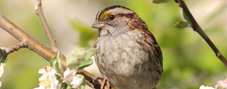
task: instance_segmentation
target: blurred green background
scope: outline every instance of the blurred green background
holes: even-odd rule
[[[224,79],[227,74],[225,66],[215,55],[211,49],[203,39],[195,32],[191,28],[181,29],[176,29],[175,24],[182,19],[181,10],[173,0],[169,0],[169,2],[162,4],[156,4],[152,3],[152,0],[43,0],[43,8],[46,19],[49,24],[61,52],[66,55],[75,49],[81,47],[91,47],[97,37],[97,30],[91,29],[90,27],[94,20],[97,12],[108,6],[118,4],[128,7],[135,11],[147,24],[150,30],[155,36],[163,52],[164,61],[164,72],[158,85],[158,89],[198,89],[200,85],[205,85],[214,86],[218,80]],[[8,56],[8,61],[5,67],[5,71],[0,81],[3,81],[1,89],[31,89],[38,86],[38,79],[40,76],[38,70],[48,65],[48,62],[38,55],[27,49],[20,49],[19,51],[13,53]],[[186,1],[192,13],[205,32],[219,49],[226,58],[227,56],[227,0],[188,0]],[[35,0],[0,0],[0,12],[3,14],[25,31],[44,45],[49,46],[49,44],[41,23],[34,10]],[[2,29],[0,27],[0,46],[9,47],[19,42]],[[86,69],[90,72],[96,75],[100,75],[95,65],[95,64]]]

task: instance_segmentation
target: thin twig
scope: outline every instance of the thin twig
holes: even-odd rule
[[[204,32],[197,22],[196,21],[192,15],[184,1],[185,0],[177,0],[177,4],[178,3],[181,8],[182,6],[183,11],[187,16],[189,19],[191,24],[191,28],[192,27],[194,31],[198,32],[199,35],[205,40],[215,53],[218,58],[225,64],[226,67],[227,65],[227,61],[226,59],[216,47],[206,34]]]
[[[56,43],[56,41],[53,37],[51,33],[51,31],[47,23],[43,14],[41,0],[37,0],[36,4],[35,5],[35,9],[36,13],[40,18],[41,21],[43,25],[45,30],[48,37],[49,43],[50,41],[50,46],[51,50],[53,50],[55,52],[59,51],[58,50]]]
[[[41,44],[29,35],[26,33],[12,22],[5,17],[0,13],[0,27],[9,33],[13,36],[18,40],[21,42],[25,42],[26,46],[30,49],[36,53],[37,53],[48,61],[49,61],[56,55],[58,54],[55,52],[54,52],[48,48]]]
[[[21,42],[23,42],[23,46],[21,47],[25,47],[28,48],[38,54],[42,57],[48,61],[49,61],[57,55],[57,52],[55,52],[41,44],[33,38],[28,34],[26,33],[12,22],[0,13],[0,27],[4,30],[11,34],[13,36],[18,40]],[[93,88],[98,89],[102,86],[101,85],[102,81],[100,81],[93,76],[93,75],[88,72],[84,70],[83,69],[80,73],[85,76],[86,82],[87,85]],[[62,65],[64,69],[68,68],[66,66],[66,58],[62,53]],[[112,89],[114,89],[113,87]]]
[[[10,47],[1,49],[0,47],[0,58],[5,56],[9,54],[19,50],[21,48],[26,48],[26,43],[24,42],[19,42],[21,43],[17,43],[17,44]]]
[[[25,42],[22,42],[18,43],[15,45],[11,47],[5,48],[6,55],[7,54],[9,54],[15,51],[17,51],[21,48],[26,48],[26,43]]]

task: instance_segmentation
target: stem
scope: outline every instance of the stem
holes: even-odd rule
[[[51,31],[47,23],[43,14],[41,2],[41,0],[37,0],[35,7],[36,14],[39,16],[41,21],[43,25],[45,30],[48,37],[49,43],[50,41],[50,46],[51,50],[53,50],[55,52],[59,51],[58,50],[56,43],[56,41],[53,37],[51,33]]]
[[[26,46],[25,42],[21,42],[11,47],[5,49],[6,55],[12,53],[12,52],[17,51],[21,48],[26,48]]]
[[[5,17],[0,13],[0,27],[9,33],[13,36],[18,40],[21,42],[24,42],[28,48],[38,54],[44,58],[48,61],[49,61],[56,55],[58,54],[55,52],[54,52],[48,48],[41,44],[29,35],[26,33],[12,22]]]
[[[227,68],[227,61],[226,59],[216,47],[206,34],[204,32],[197,22],[196,21],[191,13],[188,8],[184,1],[185,0],[177,0],[177,2],[181,8],[182,8],[184,13],[186,14],[189,19],[191,23],[191,26],[193,29],[195,31],[205,40],[212,49],[216,55],[225,65]]]

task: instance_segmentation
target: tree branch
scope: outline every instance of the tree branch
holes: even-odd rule
[[[15,48],[13,47],[15,49],[20,49],[18,48],[24,47],[28,48],[38,54],[42,57],[48,61],[49,61],[57,55],[57,52],[55,52],[41,44],[33,38],[28,34],[26,33],[12,22],[0,13],[0,27],[9,33],[22,43],[21,44],[19,43],[18,45],[22,45],[17,48],[15,45]],[[102,83],[103,82],[99,80],[91,74],[85,70],[81,70],[79,73],[85,76],[86,82],[87,85],[95,89],[100,89]],[[66,63],[66,58],[62,53],[62,65],[65,70],[67,68]],[[0,50],[0,51],[4,51],[0,53],[6,53],[7,50]],[[8,50],[9,53],[13,51]],[[113,87],[110,89],[114,89]],[[104,86],[107,87],[107,85]],[[109,88],[104,88],[107,89]]]
[[[15,45],[11,47],[5,48],[1,49],[3,48],[0,48],[0,58],[1,59],[0,62],[2,60],[1,57],[2,58],[8,55],[9,54],[19,50],[21,48],[26,48],[26,46],[25,42],[21,42],[19,43],[18,43]]]
[[[58,51],[56,43],[56,41],[53,37],[51,33],[51,31],[47,23],[43,14],[42,8],[42,4],[41,0],[37,0],[36,4],[35,5],[35,10],[37,15],[39,16],[42,23],[45,29],[46,33],[48,37],[49,43],[50,41],[51,51],[52,49],[55,53],[56,52]],[[98,79],[91,74],[84,70],[83,70],[80,72],[79,73],[84,75],[87,81],[86,82],[88,86],[89,84],[89,86],[97,89],[101,89],[100,88],[101,85],[99,84],[103,82],[101,81],[97,81]]]
[[[51,31],[47,23],[43,14],[41,2],[41,0],[37,0],[36,4],[35,5],[35,9],[36,13],[40,18],[41,21],[43,25],[45,30],[48,37],[49,43],[50,41],[50,46],[51,50],[53,50],[55,52],[59,51],[58,50],[56,43],[56,41],[53,37],[51,33]]]
[[[17,51],[21,48],[26,48],[26,46],[25,42],[21,42],[11,47],[7,48],[5,48],[5,51],[6,55],[7,55],[15,51]]]
[[[56,55],[58,54],[55,52],[54,52],[48,48],[41,44],[29,35],[23,31],[23,30],[18,27],[13,23],[10,21],[0,13],[0,27],[9,33],[13,36],[18,40],[21,42],[24,42],[28,48],[41,56],[48,61],[49,61]]]
[[[192,15],[184,1],[185,0],[175,0],[183,10],[184,13],[186,14],[190,21],[191,25],[191,26],[193,29],[195,31],[205,40],[212,49],[216,55],[225,65],[227,68],[227,61],[226,59],[216,47],[206,34],[204,32],[197,22],[196,21]]]

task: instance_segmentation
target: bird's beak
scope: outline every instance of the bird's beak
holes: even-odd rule
[[[99,21],[95,21],[92,25],[92,28],[100,29],[100,28],[104,27],[104,23]]]

